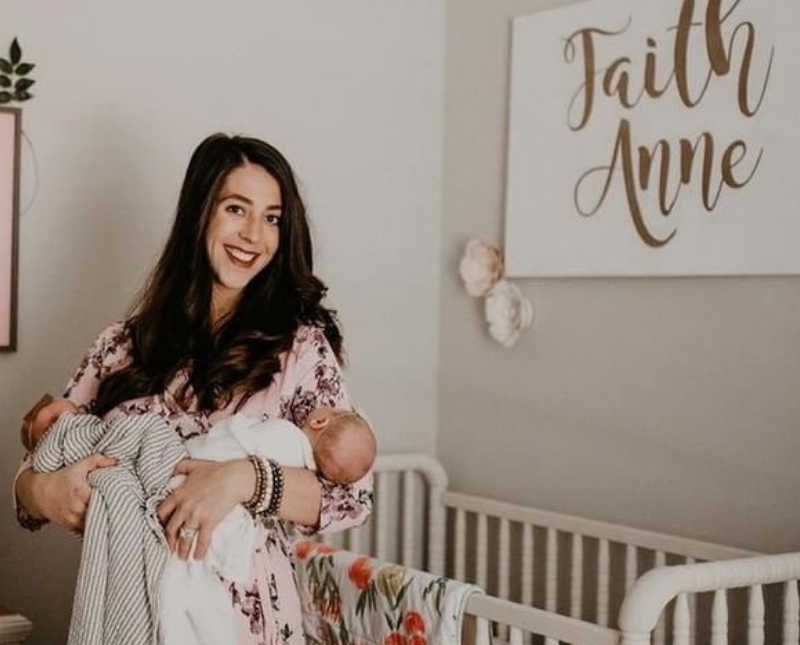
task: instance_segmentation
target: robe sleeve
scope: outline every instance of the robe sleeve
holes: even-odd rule
[[[296,358],[295,372],[299,377],[296,381],[288,404],[282,414],[298,426],[302,425],[309,413],[318,407],[324,406],[353,409],[338,361],[322,330],[312,327],[295,346]],[[373,500],[372,469],[362,479],[351,484],[338,484],[317,473],[322,489],[322,495],[319,524],[315,527],[297,525],[297,529],[304,534],[323,533],[339,531],[362,524],[372,510]]]

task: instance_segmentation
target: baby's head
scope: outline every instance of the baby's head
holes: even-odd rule
[[[24,417],[22,431],[22,440],[27,450],[32,450],[51,425],[65,412],[75,413],[78,409],[69,400],[62,398],[53,398],[50,394],[45,394]]]
[[[375,458],[376,452],[376,443],[372,430],[366,421],[357,413],[349,410],[326,407],[322,407],[314,410],[308,415],[302,429],[310,441],[318,467],[325,477],[338,483],[348,484],[361,479],[369,470]]]

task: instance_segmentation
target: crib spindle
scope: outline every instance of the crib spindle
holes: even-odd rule
[[[557,567],[558,563],[557,542],[557,534],[555,529],[551,528],[547,528],[546,547],[546,586],[545,607],[547,611],[556,611],[557,601],[557,586],[558,574]]]
[[[413,534],[414,524],[414,471],[406,471],[402,473],[403,489],[403,512],[402,559],[403,565],[411,567],[415,566],[414,557],[414,538]]]
[[[690,624],[689,607],[686,594],[679,594],[676,599],[674,614],[673,637],[673,645],[689,645]]]
[[[575,532],[572,537],[571,559],[570,612],[571,617],[576,618],[580,618],[582,614],[583,572],[583,536]]]
[[[510,645],[523,645],[523,633],[521,629],[515,627],[510,629]]]
[[[712,607],[711,628],[711,645],[727,645],[728,629],[728,616],[727,595],[725,590],[717,590],[714,594],[714,598]]]
[[[696,623],[698,614],[697,611],[697,594],[694,593],[689,596],[689,616],[690,626],[689,641],[690,645],[694,644],[696,640],[696,633],[697,627]],[[688,556],[690,557],[686,557],[686,564],[692,564],[696,562],[695,558]]]
[[[476,645],[490,645],[490,628],[489,621],[485,618],[477,617],[476,622]]]
[[[764,641],[764,628],[765,624],[764,617],[764,607],[763,590],[761,585],[757,585],[749,588],[748,593],[748,645],[763,645]]]
[[[499,552],[498,575],[498,597],[504,600],[508,600],[510,594],[509,589],[510,567],[511,556],[510,549],[510,521],[506,518],[501,518],[499,528]],[[508,630],[508,626],[498,626],[498,633],[501,639],[508,642],[510,637]]]
[[[509,520],[505,518],[501,518],[499,532],[499,575],[498,594],[501,599],[509,599],[510,559],[511,561],[510,544],[510,524]]]
[[[376,557],[380,560],[388,560],[388,539],[389,535],[388,518],[389,505],[388,501],[389,485],[387,472],[377,472],[374,476],[374,482],[376,490],[376,506],[375,527]]]
[[[628,544],[626,546],[625,569],[625,591],[628,592],[636,580],[638,575],[637,551],[635,546]]]
[[[610,559],[610,545],[607,539],[599,539],[598,558],[597,599],[597,621],[600,626],[604,627],[608,626],[609,612]]]
[[[799,636],[798,619],[800,604],[798,597],[797,581],[787,581],[784,585],[784,604],[783,627],[783,645],[797,645]]]
[[[523,524],[522,543],[522,576],[521,580],[522,590],[522,604],[529,606],[533,606],[534,566],[534,537],[533,526],[528,523]]]
[[[461,508],[456,509],[455,524],[455,579],[464,582],[466,581],[466,555],[465,551],[466,535],[466,512]]]
[[[665,641],[665,637],[666,613],[667,609],[665,608],[660,617],[653,633],[653,645],[664,645]],[[656,568],[665,566],[666,562],[666,554],[662,551],[656,551],[655,556],[655,562],[654,564]]]
[[[486,591],[487,588],[488,550],[488,516],[484,513],[478,513],[477,540],[477,585]]]

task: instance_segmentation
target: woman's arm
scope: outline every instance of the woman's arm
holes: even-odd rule
[[[32,470],[29,455],[25,455],[15,476],[13,484],[13,495],[18,521],[24,528],[35,530],[51,520],[72,530],[81,530],[90,491],[86,479],[89,472],[95,468],[113,465],[113,461],[101,455],[85,459],[55,473],[37,473]],[[82,360],[67,386],[64,396],[74,403],[82,413],[93,409],[100,381],[106,374],[116,368],[128,355],[128,338],[123,323],[115,323],[104,330],[97,338]]]

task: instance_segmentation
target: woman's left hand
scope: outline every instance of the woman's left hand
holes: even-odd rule
[[[193,558],[200,560],[206,555],[214,528],[236,505],[250,498],[255,481],[254,471],[246,459],[219,462],[204,460],[184,459],[176,465],[173,473],[186,475],[185,481],[168,496],[158,507],[157,515],[163,526],[171,551],[176,552],[181,559],[187,560],[195,543]],[[179,532],[182,527],[195,530],[196,540],[180,537]]]

